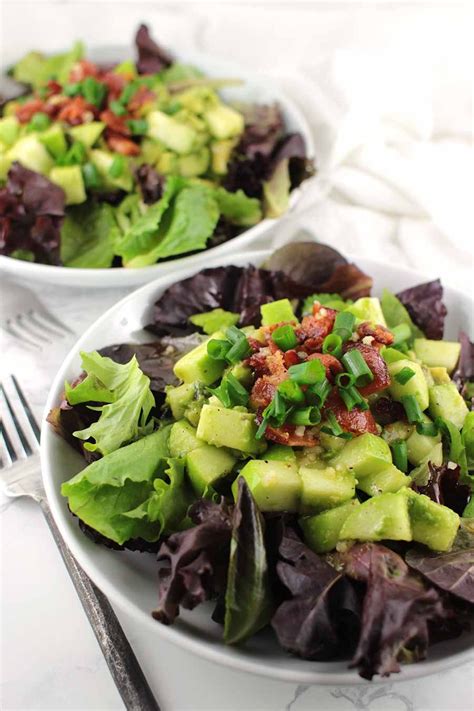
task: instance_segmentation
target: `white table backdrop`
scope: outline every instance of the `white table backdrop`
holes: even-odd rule
[[[4,63],[21,51],[18,47],[62,48],[79,35],[94,43],[124,44],[138,22],[146,18],[170,47],[191,41],[203,49],[272,70],[277,64],[285,74],[298,65],[312,65],[316,56],[328,57],[339,48],[380,51],[388,46],[403,55],[416,49],[434,68],[432,138],[450,137],[462,144],[468,140],[472,115],[469,99],[469,36],[464,3],[267,3],[267,7],[210,3],[165,5],[136,2],[38,2],[4,2],[2,7],[0,47]],[[121,703],[78,600],[39,511],[30,501],[8,502],[0,501],[1,563],[1,657],[1,706],[5,709],[121,709]],[[231,672],[194,657],[163,641],[155,647],[137,625],[117,611],[164,711],[219,710],[239,711],[325,709],[443,710],[462,711],[471,708],[474,688],[473,669],[465,666],[440,675],[411,682],[397,682],[348,688],[298,687]],[[37,358],[1,335],[2,375],[15,371],[40,416],[51,378],[74,339],[61,341]],[[125,292],[118,290],[86,293],[44,288],[37,289],[45,303],[78,334]],[[388,215],[356,207],[344,213],[338,223],[325,206],[314,218],[320,230],[335,231],[337,243],[344,248],[361,248],[361,240],[348,243],[344,233],[375,227],[383,239],[394,231]],[[468,280],[456,257],[451,257],[451,267],[443,277],[446,281]],[[402,262],[411,260],[392,243],[389,254]],[[420,221],[420,230],[432,229]]]

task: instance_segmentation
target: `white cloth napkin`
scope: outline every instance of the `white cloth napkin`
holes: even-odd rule
[[[404,264],[472,292],[472,247],[473,233],[472,186],[474,182],[472,145],[462,136],[437,137],[433,135],[433,106],[430,80],[432,68],[394,54],[377,55],[353,51],[337,50],[329,60],[290,75],[274,70],[275,77],[306,115],[314,136],[319,174],[306,184],[302,198],[272,236],[264,236],[261,243],[276,245],[299,236],[303,229],[319,241],[326,242],[354,254],[373,257],[386,262]]]

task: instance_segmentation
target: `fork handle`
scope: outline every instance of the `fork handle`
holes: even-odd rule
[[[147,681],[120,623],[107,598],[94,584],[79,565],[68,548],[52,516],[47,500],[43,498],[40,502],[42,510],[92,628],[127,711],[160,711],[160,708]]]

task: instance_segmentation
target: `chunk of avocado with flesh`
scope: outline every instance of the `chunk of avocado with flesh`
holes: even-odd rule
[[[429,479],[430,474],[429,465],[430,463],[436,466],[441,466],[443,462],[443,451],[442,442],[437,442],[430,451],[420,463],[420,464],[411,471],[410,474],[412,481],[419,485],[426,485]]]
[[[358,499],[354,498],[347,503],[313,516],[300,518],[299,524],[303,532],[303,536],[306,543],[311,549],[317,553],[325,553],[335,549],[340,537],[340,533],[343,525],[347,518],[360,503]]]
[[[354,510],[347,518],[343,524],[340,533],[340,540],[378,541],[385,539],[411,541],[412,535],[408,506],[408,497],[405,489],[395,493],[385,493],[367,500]]]
[[[433,366],[429,368],[429,370],[433,381],[432,385],[447,383],[451,382],[451,379],[446,368],[438,366]]]
[[[186,420],[182,419],[172,425],[169,437],[169,448],[171,457],[181,458],[196,448],[205,444],[196,437],[196,429]]]
[[[128,164],[124,169],[120,176],[115,177],[111,177],[109,172],[115,157],[113,154],[101,149],[92,149],[89,153],[90,160],[96,168],[100,175],[104,184],[109,187],[122,189],[125,191],[130,192],[133,187],[133,179]]]
[[[272,219],[278,218],[287,212],[289,204],[291,185],[289,173],[289,160],[286,159],[279,162],[270,179],[263,182],[263,208],[265,217]]]
[[[391,384],[389,387],[389,391],[394,400],[401,402],[403,397],[409,395],[413,395],[417,401],[420,408],[423,411],[427,409],[429,402],[428,384],[422,368],[419,364],[410,360],[406,359],[393,362],[388,364],[388,369],[391,379]],[[404,384],[398,383],[395,377],[403,368],[410,368],[415,374]]]
[[[299,473],[302,481],[301,498],[301,513],[309,513],[335,507],[354,497],[355,493],[355,478],[352,473],[341,468],[337,469],[331,466],[322,467],[299,467]]]
[[[36,135],[28,135],[21,138],[12,146],[7,155],[12,160],[19,161],[23,166],[43,175],[48,175],[50,171],[54,166],[54,162],[47,150]]]
[[[328,456],[332,454],[333,455],[342,450],[346,443],[346,442],[343,438],[335,436],[325,432],[320,431],[319,436],[320,445],[325,449],[328,454]]]
[[[257,426],[254,415],[234,409],[230,409],[211,405],[204,405],[201,411],[197,432],[197,437],[208,443],[217,446],[223,446],[250,454],[257,454],[266,446],[256,439]]]
[[[370,433],[366,433],[348,441],[332,461],[333,465],[349,469],[353,471],[357,479],[376,473],[386,468],[392,461],[392,457],[390,448],[386,441],[382,438]]]
[[[40,141],[47,149],[52,156],[57,159],[66,153],[68,147],[67,144],[65,135],[61,125],[55,123],[39,135],[38,137]]]
[[[169,386],[166,390],[166,401],[170,408],[174,419],[179,420],[184,417],[187,406],[194,400],[196,393],[195,383],[183,383],[182,385],[174,387],[175,386]]]
[[[177,157],[177,171],[181,176],[189,178],[196,177],[205,173],[209,167],[210,159],[210,155],[209,151],[205,146],[199,150],[201,151],[182,156]]]
[[[71,166],[58,166],[53,168],[49,175],[50,180],[61,187],[64,191],[66,197],[65,201],[67,205],[71,205],[83,203],[87,198],[81,169],[79,165]]]
[[[206,444],[203,444],[191,450],[186,456],[186,464],[188,476],[195,492],[199,496],[205,494],[208,488],[214,484],[217,480],[231,472],[236,462],[236,458],[224,447],[217,447]]]
[[[7,146],[11,146],[14,144],[18,137],[20,129],[20,124],[16,117],[12,116],[6,116],[0,119],[0,141]]]
[[[398,491],[402,488],[410,485],[411,481],[410,477],[406,475],[393,464],[388,464],[382,470],[368,474],[358,480],[357,487],[360,490],[371,496],[380,495],[389,492],[393,493]]]
[[[412,432],[406,440],[408,459],[412,465],[417,466],[421,464],[437,443],[441,441],[441,436],[439,433],[434,436],[429,436],[418,433],[414,427]],[[427,415],[423,414],[423,423],[430,423],[431,421]]]
[[[197,133],[193,128],[160,111],[152,111],[147,115],[148,127],[148,136],[158,140],[171,150],[180,155],[185,155],[192,152],[194,146]]]
[[[453,510],[432,500],[427,496],[408,490],[408,504],[413,540],[423,544],[436,551],[450,551],[460,524],[460,518]]]
[[[230,140],[215,141],[210,145],[211,155],[211,167],[213,172],[218,175],[225,175],[228,171],[228,164],[233,150],[236,144],[235,139],[228,139]]]
[[[278,512],[282,511],[295,512],[299,510],[300,497],[302,484],[296,464],[290,461],[250,460],[242,469],[239,476],[244,477],[259,509],[265,512]],[[233,495],[237,500],[238,488],[237,478],[232,487]]]
[[[453,372],[458,362],[462,345],[458,342],[453,342],[441,340],[415,339],[413,347],[416,355],[423,363],[429,367],[445,367],[449,374]]]
[[[80,142],[87,148],[92,148],[103,132],[105,127],[105,123],[98,121],[94,121],[82,124],[69,129],[69,133],[73,139]]]
[[[173,370],[175,374],[178,378],[186,383],[199,381],[206,385],[210,385],[221,377],[227,365],[225,361],[212,359],[207,352],[207,344],[210,339],[207,339],[198,346],[181,357],[175,364]],[[210,338],[222,339],[226,336],[220,332],[218,332]]]
[[[292,447],[285,445],[276,444],[270,445],[265,454],[265,459],[272,461],[296,461],[295,453]]]
[[[462,428],[465,419],[469,411],[467,406],[462,396],[457,389],[455,383],[451,382],[446,384],[434,385],[429,390],[429,411],[433,418],[440,417],[453,423],[458,429]]]
[[[260,308],[263,326],[268,326],[283,322],[297,322],[290,300],[285,298],[262,305]]]
[[[244,118],[242,114],[229,106],[220,104],[208,110],[203,115],[210,132],[214,138],[221,140],[232,138],[241,134],[244,129]]]
[[[386,327],[386,323],[381,306],[380,301],[377,297],[361,297],[352,304],[346,307],[344,311],[351,313],[362,322],[366,321],[376,325],[381,325]]]

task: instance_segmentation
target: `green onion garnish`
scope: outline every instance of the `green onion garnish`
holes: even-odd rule
[[[244,338],[234,343],[231,347],[227,353],[226,358],[230,363],[234,364],[244,359],[250,355],[251,351],[250,345],[245,337]]]
[[[441,432],[445,441],[449,444],[449,460],[459,464],[461,470],[461,474],[464,475],[468,473],[467,461],[467,457],[461,434],[458,428],[450,421],[439,417],[435,419],[435,424]]]
[[[345,404],[347,409],[350,411],[355,407],[358,407],[362,410],[367,410],[368,406],[366,402],[354,386],[352,386],[345,388],[339,388],[339,394],[341,398]]]
[[[391,444],[393,458],[393,462],[398,469],[403,472],[407,472],[408,466],[408,454],[407,445],[404,440],[396,440]]]
[[[326,423],[321,428],[322,431],[335,436],[340,436],[344,434],[343,430],[339,424],[334,414],[330,409],[326,413]]]
[[[87,102],[98,107],[101,105],[107,92],[107,89],[105,85],[97,81],[94,77],[88,76],[81,82],[81,92]]]
[[[317,359],[306,361],[306,362],[291,366],[288,370],[291,380],[292,380],[300,384],[312,385],[324,379],[325,377],[325,369],[321,362]]]
[[[324,379],[317,383],[308,387],[305,392],[306,400],[311,404],[320,407],[322,407],[332,388],[331,384],[326,377]]]
[[[226,340],[214,339],[210,339],[207,344],[207,352],[210,357],[215,360],[225,360],[228,352],[231,348],[231,344]]]
[[[417,400],[414,395],[404,395],[401,399],[403,405],[409,422],[414,423],[421,422],[423,419],[423,415]]]
[[[285,351],[289,350],[293,348],[297,345],[298,341],[294,330],[291,326],[287,324],[279,327],[274,330],[271,337],[273,341],[281,350]]]
[[[408,324],[402,323],[391,329],[392,333],[394,336],[394,345],[398,346],[400,344],[410,339],[411,335],[411,330]]]
[[[133,135],[145,135],[148,130],[148,122],[144,119],[132,119],[125,122]]]
[[[314,426],[318,424],[321,420],[321,413],[318,407],[307,407],[306,408],[298,409],[294,410],[289,416],[288,421],[292,424],[299,426]]]
[[[123,89],[121,94],[118,100],[123,104],[128,104],[128,103],[138,89],[138,84],[132,81]]]
[[[337,358],[340,358],[342,354],[342,339],[340,335],[332,333],[324,338],[322,349],[323,353],[332,355]]]
[[[47,114],[42,112],[37,112],[32,116],[31,120],[28,125],[28,129],[34,131],[42,131],[46,129],[51,124],[51,120]]]
[[[402,385],[406,384],[415,374],[415,371],[409,367],[404,367],[394,376],[396,381]]]
[[[116,100],[114,100],[110,102],[109,107],[112,112],[117,116],[121,116],[127,113],[127,110],[121,102]]]
[[[336,384],[341,388],[348,388],[354,386],[356,382],[356,379],[354,375],[350,373],[341,373],[336,376]]]
[[[355,322],[355,317],[352,313],[346,312],[339,312],[336,317],[333,329],[333,334],[339,335],[343,342],[347,341],[352,334]]]
[[[305,402],[305,396],[303,392],[297,383],[297,382],[290,380],[286,380],[278,385],[278,391],[283,398],[288,402],[297,404]]]
[[[218,388],[213,389],[209,388],[209,389],[222,403],[225,407],[246,406],[248,402],[249,396],[247,391],[235,377],[229,372],[222,380]]]
[[[85,186],[87,189],[92,188],[98,187],[100,183],[100,180],[98,172],[95,166],[91,163],[87,163],[82,166],[82,173]]]
[[[62,90],[65,95],[69,97],[72,97],[77,95],[81,93],[81,91],[82,87],[81,82],[77,82],[73,83],[69,83],[64,85]]]
[[[370,383],[374,378],[373,374],[359,350],[354,348],[348,351],[342,356],[341,361],[345,366],[347,371],[355,376],[355,382],[358,387],[362,387]]]
[[[83,144],[76,140],[73,144],[65,154],[57,158],[56,164],[60,166],[70,166],[79,164],[83,163],[86,157],[87,153],[85,148]]]
[[[115,155],[110,166],[108,170],[108,174],[113,178],[118,178],[123,174],[125,167],[125,159],[123,155]]]
[[[437,436],[439,430],[437,426],[434,422],[426,422],[420,421],[422,422],[417,422],[416,426],[416,430],[418,434],[426,436],[433,437]]]

